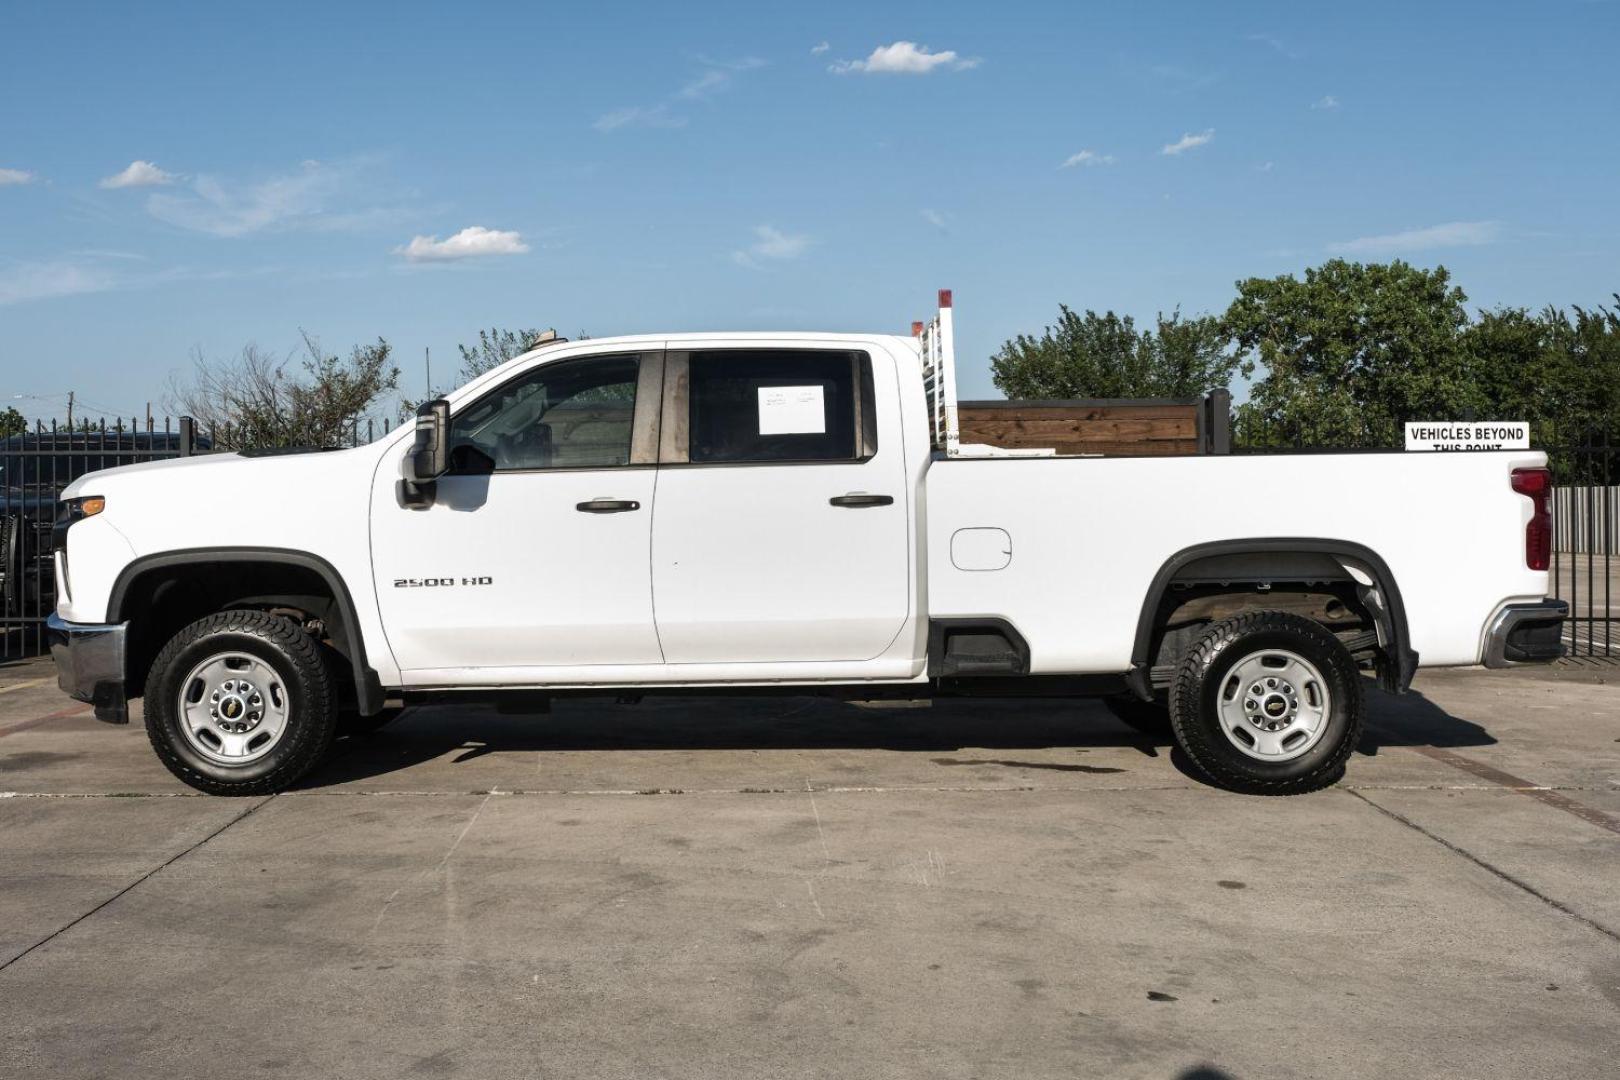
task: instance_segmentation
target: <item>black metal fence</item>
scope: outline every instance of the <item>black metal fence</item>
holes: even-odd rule
[[[196,425],[198,440],[220,451],[233,451],[256,448],[266,444],[283,445],[284,439],[273,434],[268,437],[265,428],[230,424],[200,424]],[[367,444],[388,434],[397,425],[389,418],[358,417],[345,421],[335,435],[324,441],[326,445],[351,448]]]
[[[1616,445],[1615,432],[1593,432],[1571,445],[1547,448],[1554,478],[1553,500],[1554,540],[1551,567],[1551,592],[1570,604],[1571,617],[1566,626],[1567,653],[1573,661],[1589,663],[1620,663],[1620,550],[1615,542],[1620,531],[1620,445]]]
[[[83,422],[76,426],[36,424],[35,429],[0,439],[0,659],[11,659],[40,652],[44,646],[44,619],[55,606],[55,578],[51,536],[59,493],[73,480],[89,472],[129,464],[178,456],[196,449],[189,425],[173,425],[166,418],[161,429],[153,422],[119,420]]]
[[[52,534],[58,497],[70,482],[89,472],[142,462],[235,448],[239,433],[227,427],[201,428],[186,416],[176,421],[165,417],[159,425],[155,418],[82,421],[74,425],[36,422],[33,429],[0,439],[0,661],[41,653],[45,647],[45,620],[56,604]],[[358,446],[387,434],[394,427],[388,419],[359,418],[346,424],[337,441],[341,445]]]

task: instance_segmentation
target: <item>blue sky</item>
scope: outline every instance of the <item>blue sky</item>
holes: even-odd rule
[[[1474,304],[1604,303],[1620,286],[1620,3],[1174,4],[556,4],[89,4],[0,0],[0,403],[51,416],[67,390],[106,410],[160,409],[169,375],[187,371],[192,350],[229,357],[250,341],[286,353],[306,328],[334,350],[383,335],[398,348],[407,392],[420,391],[424,346],[442,375],[479,326],[552,326],[569,335],[717,329],[904,330],[943,285],[956,289],[963,396],[991,395],[986,359],[1003,339],[1049,322],[1060,302],[1151,317],[1157,309],[1222,310],[1238,277],[1294,272],[1337,254],[1450,266]]]

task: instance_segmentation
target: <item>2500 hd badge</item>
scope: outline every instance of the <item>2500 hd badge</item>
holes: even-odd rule
[[[489,576],[468,576],[457,579],[452,577],[418,578],[404,578],[394,579],[393,586],[397,588],[425,588],[467,586],[491,586],[494,580]]]

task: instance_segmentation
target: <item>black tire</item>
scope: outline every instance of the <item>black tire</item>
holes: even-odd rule
[[[157,755],[175,776],[193,788],[215,795],[244,796],[271,794],[287,788],[318,764],[333,740],[335,727],[334,690],[317,642],[296,623],[284,617],[253,610],[228,610],[200,619],[176,633],[154,660],[146,684],[144,713],[147,733]],[[225,651],[249,655],[273,669],[287,700],[287,723],[278,741],[263,756],[243,765],[223,765],[200,754],[183,732],[179,705],[180,685],[197,664]]]
[[[388,708],[368,716],[353,712],[345,712],[339,715],[337,721],[336,734],[340,737],[352,738],[365,736],[371,734],[397,719],[405,710],[404,706]]]
[[[1255,610],[1215,623],[1192,645],[1179,664],[1171,687],[1170,715],[1177,743],[1192,762],[1218,786],[1254,794],[1300,794],[1330,786],[1342,776],[1346,762],[1359,740],[1365,720],[1361,679],[1352,656],[1332,633],[1314,620],[1283,612]],[[1292,760],[1265,762],[1240,751],[1222,728],[1219,701],[1230,674],[1245,658],[1270,649],[1287,650],[1315,666],[1329,695],[1323,729],[1315,744]]]
[[[1110,713],[1127,725],[1147,735],[1158,737],[1171,737],[1173,732],[1166,700],[1157,697],[1151,702],[1143,701],[1133,693],[1111,695],[1103,699],[1103,703]]]

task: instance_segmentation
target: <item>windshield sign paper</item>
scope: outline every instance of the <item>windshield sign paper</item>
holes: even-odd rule
[[[824,434],[826,429],[823,387],[819,385],[758,387],[758,434],[763,435],[796,434]]]

